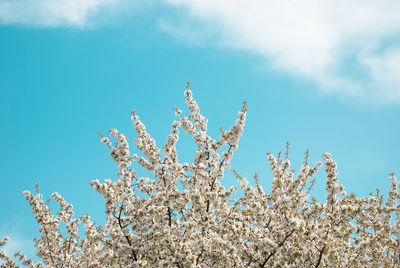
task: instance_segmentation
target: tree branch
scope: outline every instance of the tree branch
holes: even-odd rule
[[[265,267],[266,264],[273,255],[275,255],[275,254],[280,247],[282,247],[286,240],[294,233],[295,229],[293,229],[290,233],[286,235],[284,239],[279,243],[276,249],[272,251],[262,264],[259,266],[262,267],[260,268]]]

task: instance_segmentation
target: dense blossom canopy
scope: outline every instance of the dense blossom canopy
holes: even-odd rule
[[[336,163],[328,152],[322,156],[322,161],[310,167],[307,157],[296,176],[287,155],[283,160],[268,153],[267,157],[273,173],[271,192],[265,193],[256,176],[254,187],[237,172],[233,171],[240,184],[241,196],[232,202],[232,194],[238,190],[233,186],[227,189],[220,182],[229,168],[233,153],[238,147],[238,142],[243,132],[247,110],[245,101],[234,126],[226,131],[222,130],[217,141],[207,135],[207,119],[201,115],[188,84],[185,95],[190,114],[184,117],[181,110],[175,109],[177,118],[173,123],[165,145],[161,150],[147,132],[146,128],[133,110],[131,119],[138,135],[134,142],[140,151],[140,155],[130,153],[127,137],[115,129],[110,130],[110,139],[100,133],[101,141],[110,148],[110,155],[118,166],[117,180],[91,181],[90,185],[105,198],[106,225],[96,227],[88,215],[75,218],[72,206],[56,192],[52,196],[61,209],[54,215],[40,193],[23,192],[39,225],[40,238],[35,239],[36,254],[42,261],[36,264],[20,252],[15,253],[15,259],[0,251],[1,267],[18,267],[22,265],[32,267],[245,267],[399,267],[400,241],[400,221],[399,186],[394,175],[390,174],[391,188],[386,201],[379,192],[366,198],[359,198],[352,194],[347,194],[338,182]],[[196,145],[193,163],[179,163],[176,146],[181,128],[192,137]],[[327,200],[321,204],[309,195],[314,182],[313,176],[324,163],[325,168]],[[131,167],[134,161],[151,173],[152,177],[139,177]],[[6,244],[8,237],[0,241],[0,248]],[[84,234],[77,229],[83,226]]]

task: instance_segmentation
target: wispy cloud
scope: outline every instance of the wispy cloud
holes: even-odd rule
[[[380,1],[370,0],[325,1],[311,0],[252,0],[248,1],[230,0],[159,0],[150,2],[154,4],[166,4],[182,11],[178,19],[174,21],[170,19],[160,19],[162,28],[171,34],[192,43],[215,44],[226,48],[243,50],[262,57],[269,66],[299,77],[315,82],[321,92],[367,102],[392,103],[400,104],[400,2],[396,0],[384,0]],[[17,24],[47,26],[70,26],[85,27],[93,23],[93,18],[113,8],[123,10],[122,5],[136,3],[142,1],[111,0],[4,0],[0,2],[0,22],[4,24]]]
[[[0,2],[0,22],[4,24],[13,24],[41,26],[49,27],[64,26],[85,27],[90,23],[90,19],[97,15],[99,12],[103,12],[110,8],[116,8],[124,2],[123,0],[4,0]]]
[[[268,1],[262,0],[243,1],[229,0],[194,0],[190,1],[178,0],[168,0],[168,3],[184,10],[188,16],[219,31],[219,44],[229,48],[242,49],[261,56],[273,67],[311,80],[317,83],[321,91],[338,94],[369,102],[387,102],[400,103],[400,2],[393,0],[376,1],[370,0],[329,1],[307,0]],[[183,33],[176,30],[170,33]],[[174,26],[180,28],[179,24]]]
[[[7,236],[11,239],[7,243],[4,248],[1,248],[1,251],[4,251],[8,256],[12,256],[18,251],[23,251],[21,252],[31,258],[35,256],[34,251],[34,243],[32,239],[28,239],[22,235],[21,236],[22,230],[21,232],[22,225],[19,223],[16,217],[0,226],[0,239],[1,239]]]
[[[33,246],[33,242],[29,240],[27,240],[18,235],[14,233],[10,238],[10,239],[2,250],[3,251],[9,256],[12,257],[16,252],[20,251],[24,254],[30,256],[28,257],[32,257],[32,254],[28,254],[33,252],[32,250]]]

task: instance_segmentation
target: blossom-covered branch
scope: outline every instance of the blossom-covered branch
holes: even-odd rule
[[[131,153],[127,136],[112,128],[107,137],[99,132],[101,142],[109,148],[109,154],[118,167],[117,180],[91,181],[90,185],[105,198],[106,222],[104,226],[96,226],[88,215],[75,218],[72,206],[57,193],[51,195],[58,204],[60,210],[54,214],[37,189],[36,195],[28,191],[23,192],[39,225],[40,238],[35,239],[36,254],[42,260],[36,264],[19,251],[12,258],[0,250],[1,267],[137,267],[350,267],[398,267],[400,260],[400,202],[399,183],[394,175],[390,173],[391,189],[386,200],[380,193],[361,198],[352,193],[348,195],[338,180],[337,164],[328,152],[323,155],[321,160],[310,166],[307,151],[304,162],[297,174],[291,167],[288,142],[284,160],[268,153],[267,157],[272,173],[272,184],[269,194],[262,188],[258,174],[254,186],[236,171],[232,170],[240,186],[240,197],[232,202],[231,197],[238,189],[234,186],[227,189],[221,183],[226,171],[231,169],[231,160],[243,133],[248,107],[245,101],[234,125],[214,140],[207,132],[207,119],[201,114],[188,83],[184,93],[189,113],[185,117],[180,109],[175,108],[176,119],[172,123],[170,132],[162,149],[158,147],[133,109],[131,119],[137,134],[134,143],[139,150],[136,155]],[[192,163],[180,163],[176,146],[181,129],[192,137],[196,146]],[[324,164],[325,168],[327,200],[321,204],[309,194],[315,182],[314,176]],[[133,168],[134,164],[139,165],[149,171],[151,176],[141,178]],[[4,238],[0,243],[0,249],[6,245],[8,238]],[[84,233],[78,232],[82,226]]]

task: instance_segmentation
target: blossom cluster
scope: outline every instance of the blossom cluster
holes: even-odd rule
[[[231,169],[230,163],[243,131],[247,112],[247,105],[245,101],[234,125],[227,131],[222,130],[218,138],[214,139],[207,134],[207,119],[201,114],[188,83],[185,93],[189,113],[186,117],[176,107],[176,119],[172,122],[171,131],[162,149],[158,147],[134,110],[131,119],[137,134],[134,143],[142,156],[131,154],[127,137],[114,128],[110,132],[110,138],[100,134],[102,142],[110,148],[110,156],[118,166],[117,180],[91,181],[90,185],[105,199],[106,225],[97,227],[88,216],[74,217],[73,207],[56,192],[51,195],[61,209],[54,215],[38,190],[35,195],[29,191],[23,192],[39,225],[40,238],[35,239],[36,254],[42,260],[36,264],[20,252],[15,253],[15,259],[0,251],[0,267],[113,267],[344,267],[400,267],[400,201],[399,184],[394,174],[390,175],[391,186],[386,203],[380,192],[365,198],[359,198],[353,193],[347,194],[339,183],[336,163],[328,152],[311,167],[307,158],[296,175],[288,158],[280,159],[268,153],[267,157],[272,173],[272,185],[269,193],[265,192],[257,175],[253,186],[236,171],[232,170],[239,183],[241,194],[239,198],[232,200],[232,195],[239,190],[233,186],[227,189],[221,183],[226,171]],[[196,147],[192,163],[179,163],[176,145],[182,129],[193,138]],[[325,168],[327,200],[320,204],[310,194],[315,181],[313,177],[324,164]],[[150,172],[150,177],[139,177],[131,166],[136,163]],[[0,243],[0,249],[5,246],[8,238],[4,238]],[[79,230],[82,226],[85,235],[81,237]]]

